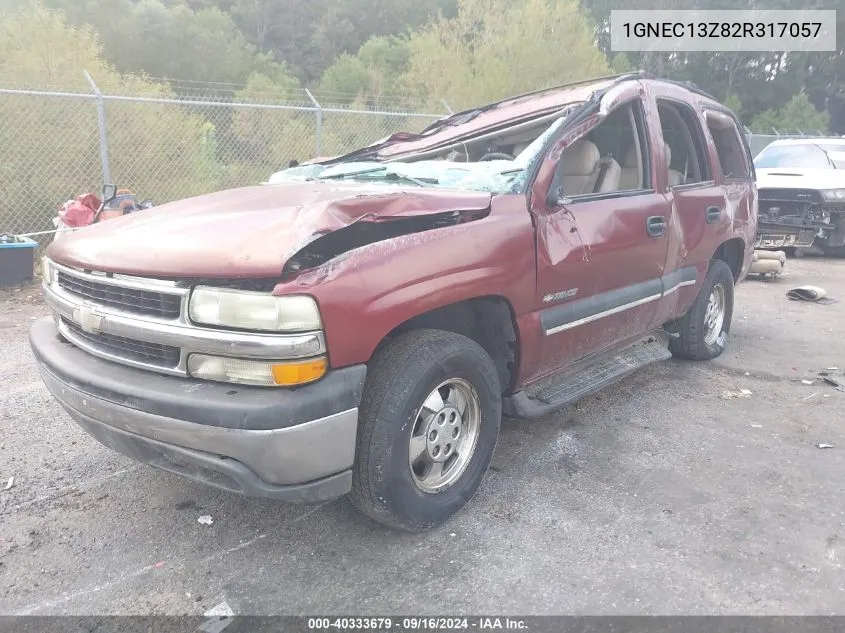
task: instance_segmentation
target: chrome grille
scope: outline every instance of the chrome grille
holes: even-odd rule
[[[180,349],[176,347],[137,340],[105,333],[90,333],[85,331],[68,318],[61,317],[62,322],[73,337],[84,340],[89,346],[98,351],[118,357],[163,368],[174,368],[179,365],[180,357]]]
[[[58,274],[58,285],[70,294],[93,301],[100,305],[116,308],[126,312],[175,319],[179,317],[181,309],[181,296],[173,294],[130,288],[106,283],[102,283],[78,276],[72,276],[60,270]]]
[[[189,322],[183,306],[188,300],[190,289],[185,282],[78,270],[45,259],[44,293],[46,301],[58,322],[59,330],[71,343],[93,354],[117,363],[170,375],[187,376],[187,358],[195,353],[271,360],[305,358],[325,353],[325,339],[322,331],[281,334],[244,332],[204,327]]]

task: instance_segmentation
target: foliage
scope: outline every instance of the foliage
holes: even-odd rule
[[[739,98],[736,94],[730,94],[724,99],[722,103],[736,115],[742,122],[742,104]]]
[[[775,131],[782,133],[806,133],[815,134],[819,132],[826,133],[830,122],[830,115],[826,112],[819,112],[810,101],[806,93],[800,92],[787,102],[783,108],[776,110],[770,109],[761,113],[754,118],[751,127],[754,132],[765,133],[771,133]]]
[[[47,229],[58,204],[87,190],[98,190],[102,179],[99,160],[96,105],[93,100],[48,99],[21,95],[0,99],[0,226],[12,225],[20,205],[39,210],[39,226]],[[91,28],[67,26],[61,15],[36,4],[29,4],[17,10],[4,13],[0,33],[0,81],[5,85],[37,82],[61,90],[91,93],[82,71],[88,69],[104,92],[141,94],[154,97],[168,96],[167,89],[142,77],[120,76],[104,59],[97,39]],[[208,180],[203,140],[203,120],[174,106],[152,107],[148,104],[112,103],[107,106],[113,180],[162,198],[190,195],[213,186]],[[46,174],[41,168],[49,160],[50,170]],[[166,177],[178,173],[178,182]]]
[[[765,113],[764,121],[770,119],[772,113],[767,110],[781,108],[796,94],[803,91],[817,110],[826,110],[831,116],[830,127],[834,133],[845,134],[845,38],[840,37],[845,30],[845,11],[839,9],[837,16],[837,51],[801,53],[777,51],[753,53],[727,52],[684,52],[662,53],[651,51],[625,53],[633,66],[660,76],[694,82],[721,101],[734,94],[742,102],[742,118],[752,120]],[[584,5],[598,25],[596,36],[600,49],[610,55],[610,10],[640,9],[644,6],[641,0],[583,0]],[[657,0],[649,5],[650,9],[719,10],[760,8],[757,0]],[[830,9],[833,5],[825,0],[801,0],[799,8],[793,0],[767,0],[765,9]],[[835,3],[842,7],[842,0]]]
[[[407,79],[409,88],[420,97],[445,98],[453,108],[465,108],[512,95],[607,73],[608,65],[605,56],[593,45],[593,28],[575,0],[459,0],[458,15],[453,18],[442,17],[410,38],[411,56]]]
[[[396,106],[395,97],[405,91],[404,76],[409,67],[411,51],[408,39],[396,37],[375,37],[365,42],[355,56],[344,54],[326,70],[319,84],[319,91],[329,103],[351,104],[354,100],[361,106],[385,109],[391,109]]]
[[[293,159],[300,160],[312,156],[315,145],[315,121],[313,113],[278,109],[238,108],[233,116],[230,133],[236,159],[228,169],[221,184],[225,186],[261,181],[272,173],[284,167]],[[298,81],[286,71],[282,71],[272,78],[256,73],[252,75],[244,88],[235,94],[236,102],[275,104],[290,102],[294,91],[298,89]]]

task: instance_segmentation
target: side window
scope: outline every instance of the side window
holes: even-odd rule
[[[668,185],[675,186],[693,184],[712,180],[707,153],[707,147],[702,128],[694,110],[687,105],[667,100],[658,100],[658,111],[668,166]]]
[[[559,162],[552,187],[566,197],[573,197],[652,189],[652,185],[642,107],[638,100],[621,106],[614,110],[596,127],[565,150]]]
[[[750,168],[746,159],[747,154],[738,134],[736,123],[728,116],[708,111],[706,117],[708,128],[713,139],[719,162],[724,176],[728,179],[748,179],[751,175]]]

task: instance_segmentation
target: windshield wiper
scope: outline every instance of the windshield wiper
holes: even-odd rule
[[[828,162],[833,169],[838,169],[835,163],[831,158],[827,151],[821,146],[815,143],[812,143],[812,145],[816,146],[825,156]]]
[[[367,169],[349,172],[343,172],[335,174],[325,175],[319,175],[315,177],[315,179],[324,180],[357,176],[380,172],[386,170],[386,167],[377,167]]]
[[[407,181],[422,187],[426,187],[438,184],[438,180],[434,178],[418,178],[387,171],[387,167],[378,167],[350,172],[346,172],[324,176],[317,176],[317,180],[340,179],[350,177],[363,176],[385,172],[383,175],[378,177],[379,180],[398,181]]]

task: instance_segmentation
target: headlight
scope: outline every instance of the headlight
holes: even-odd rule
[[[55,282],[57,277],[57,269],[52,264],[51,260],[47,256],[43,256],[41,262],[41,272],[44,283],[49,286]]]
[[[315,358],[292,362],[250,360],[197,354],[192,354],[188,360],[188,372],[192,377],[214,381],[257,386],[295,386],[309,383],[321,378],[327,372],[327,361],[325,357]]]
[[[265,292],[242,291],[222,288],[204,287],[200,286],[192,291],[189,303],[189,315],[191,320],[198,323],[243,329],[280,332],[303,331],[321,329],[321,321],[317,305],[312,297],[301,295],[293,295],[277,297]]]
[[[833,189],[829,190],[821,190],[822,195],[825,200],[845,201],[845,189]]]

